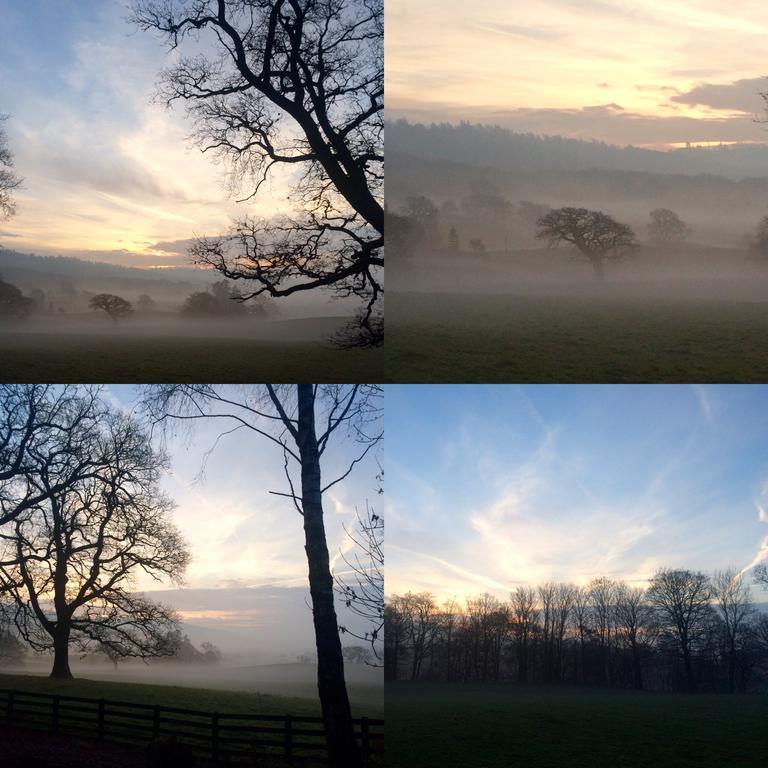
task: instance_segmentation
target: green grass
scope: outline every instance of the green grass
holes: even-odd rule
[[[703,695],[697,696],[605,691],[521,688],[499,685],[386,683],[387,726],[386,768],[463,768],[470,765],[479,768],[512,768],[516,766],[543,768],[595,768],[600,765],[615,768],[760,768],[768,763],[768,695],[725,696]]]
[[[295,697],[287,697],[248,692],[193,688],[173,686],[121,683],[82,679],[64,681],[29,675],[10,675],[0,674],[0,688],[91,698],[102,698],[117,701],[193,709],[198,709],[202,711],[241,714],[264,714],[306,716],[320,716],[319,700]],[[370,717],[379,717],[381,712],[377,712]]]
[[[401,293],[387,297],[386,381],[407,382],[763,382],[768,379],[768,305],[756,303],[638,298],[542,298],[505,296]]]
[[[352,382],[380,380],[383,367],[382,350],[343,350],[331,347],[328,342],[277,342],[236,338],[198,338],[175,336],[144,337],[97,334],[63,335],[55,338],[43,333],[0,334],[0,370],[3,381],[87,382],[185,382],[201,380],[213,382],[252,381],[283,381]]]

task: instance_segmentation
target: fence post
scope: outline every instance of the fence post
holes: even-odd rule
[[[53,696],[52,713],[52,729],[53,733],[57,733],[59,729],[59,716],[60,698],[58,694]]]
[[[292,732],[292,719],[290,715],[286,715],[284,724],[285,732],[285,747],[287,760],[289,765],[293,765],[293,755]]]
[[[13,719],[14,703],[15,691],[11,690],[8,695],[6,706],[6,718],[7,724],[11,724]]]
[[[154,708],[153,727],[153,740],[157,740],[160,735],[160,706],[156,705]]]
[[[100,742],[104,739],[105,731],[105,700],[101,698],[98,703],[97,737]]]
[[[364,760],[368,760],[370,756],[370,746],[369,723],[369,718],[363,717],[361,721],[362,745],[362,749]]]
[[[217,766],[219,762],[219,714],[215,712],[211,714],[212,720],[211,724],[212,736],[212,759]]]

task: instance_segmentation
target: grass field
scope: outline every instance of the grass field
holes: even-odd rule
[[[49,334],[26,333],[20,334],[2,333],[0,337],[0,375],[3,381],[43,381],[53,383],[86,381],[92,383],[125,382],[129,383],[206,381],[210,382],[305,381],[310,380],[322,383],[375,381],[381,378],[383,367],[383,350],[343,350],[330,347],[328,342],[296,341],[281,342],[239,338],[198,338],[168,335],[152,337],[77,333],[52,338]]]
[[[0,679],[0,688],[92,698],[103,698],[127,702],[243,714],[288,714],[314,716],[319,713],[319,701],[295,697],[285,697],[246,692],[214,690],[174,686],[119,683],[82,679],[63,681],[43,677],[1,674]]]
[[[768,763],[768,696],[695,696],[585,690],[523,689],[498,685],[427,684],[387,683],[386,768],[457,768],[471,765],[477,768],[513,768],[520,766],[543,768],[594,768],[599,765],[620,768],[760,768]]]
[[[768,304],[694,299],[618,297],[590,298],[513,297],[490,294],[478,295],[396,293],[387,298],[386,380],[401,382],[734,382],[765,382],[768,378]]]

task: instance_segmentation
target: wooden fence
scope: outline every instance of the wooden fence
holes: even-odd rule
[[[281,760],[290,765],[322,762],[327,763],[327,746],[325,742],[322,718],[316,717],[218,713],[107,700],[0,689],[0,715],[7,724],[99,740],[144,746],[157,739],[173,737],[180,743],[188,745],[196,754],[212,760],[215,764],[245,762],[257,765],[260,758]],[[383,720],[363,718],[354,720],[356,735],[366,761],[374,766],[383,764]]]

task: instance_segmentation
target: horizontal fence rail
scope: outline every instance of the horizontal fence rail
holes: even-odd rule
[[[105,741],[146,746],[152,742],[172,739],[216,763],[257,762],[259,758],[282,759],[288,765],[327,762],[327,751],[322,718],[286,715],[238,714],[199,711],[180,708],[5,689],[0,689],[0,715],[6,724]],[[366,762],[376,765],[383,764],[384,720],[360,718],[353,720],[357,739]]]

